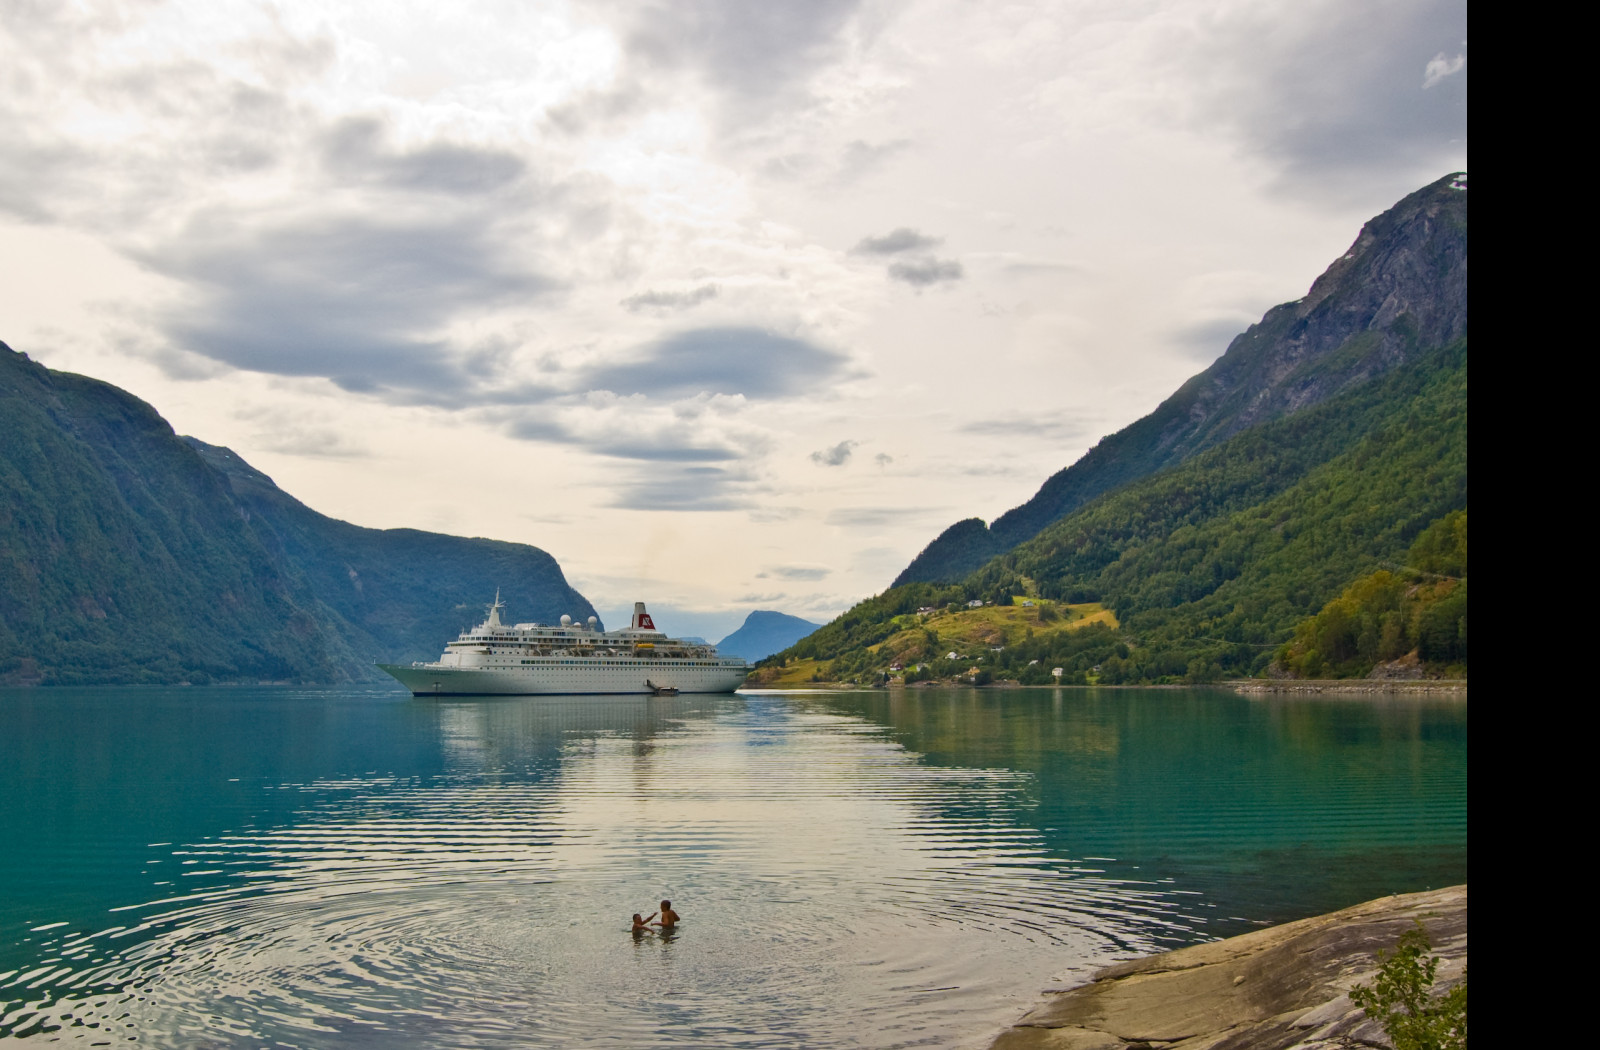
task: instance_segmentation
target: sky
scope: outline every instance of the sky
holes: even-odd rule
[[[1013,508],[1104,436],[1147,413],[1272,305],[1299,298],[1372,217],[1412,190],[1466,165],[1466,4],[1461,0],[1095,0],[975,5],[968,0],[573,2],[10,0],[0,6],[0,339],[50,367],[104,378],[148,401],[182,433],[230,447],[315,510],[369,527],[410,527],[529,543],[550,552],[611,626],[643,599],[663,629],[718,639],[759,607],[824,621],[883,589],[948,524]]]

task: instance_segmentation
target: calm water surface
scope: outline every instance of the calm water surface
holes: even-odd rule
[[[1393,893],[1467,880],[1467,702],[1455,699],[1257,700],[1219,691],[967,690],[644,698],[513,698],[447,702],[414,700],[389,690],[1,690],[0,1039],[172,1047],[980,1046],[1048,988],[1116,958],[1204,940]],[[632,937],[627,917],[669,896],[685,919],[676,937]]]

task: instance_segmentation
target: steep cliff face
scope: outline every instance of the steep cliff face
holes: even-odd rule
[[[228,451],[182,440],[150,406],[108,383],[44,368],[0,343],[0,684],[284,680],[326,682],[373,678],[373,661],[431,656],[501,587],[518,616],[590,615],[590,604],[567,586],[555,561],[537,548],[400,530],[367,530],[321,516],[298,503]]]
[[[1467,335],[1467,176],[1457,172],[1413,193],[1365,225],[1351,248],[1320,277],[1302,300],[1277,306],[1232,342],[1222,357],[1186,383],[1151,414],[1103,440],[1075,463],[1048,479],[1033,499],[999,517],[986,529],[978,518],[956,523],[934,540],[893,582],[955,582],[1097,496],[1215,446],[1248,427],[1295,413]]]

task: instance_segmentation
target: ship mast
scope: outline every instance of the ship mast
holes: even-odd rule
[[[496,596],[494,602],[489,608],[489,613],[488,618],[485,622],[485,627],[501,627],[502,624],[499,618],[499,610],[504,607],[504,603],[500,600],[500,592],[497,587]]]

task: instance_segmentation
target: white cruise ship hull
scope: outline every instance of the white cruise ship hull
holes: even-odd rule
[[[670,638],[656,629],[642,602],[637,602],[630,628],[603,632],[592,615],[586,624],[575,624],[570,616],[562,616],[559,626],[534,623],[505,625],[498,616],[503,605],[497,593],[486,620],[449,643],[437,662],[378,666],[417,696],[546,695],[623,695],[689,693],[731,693],[744,683],[750,668],[741,658],[718,656],[715,645]]]
[[[749,669],[744,664],[717,666],[640,666],[644,661],[608,666],[600,660],[557,662],[549,666],[489,668],[460,668],[437,665],[378,665],[417,696],[648,694],[668,690],[684,693],[732,693],[744,683]]]

